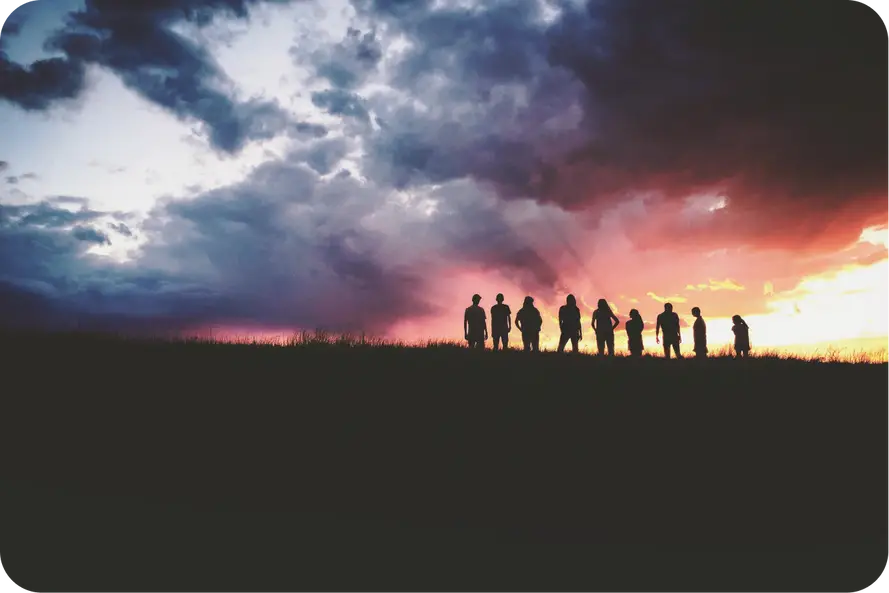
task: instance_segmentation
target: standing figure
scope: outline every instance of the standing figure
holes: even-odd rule
[[[671,358],[670,348],[672,347],[677,358],[681,358],[680,348],[681,338],[678,315],[673,311],[673,307],[671,303],[665,303],[663,312],[657,316],[656,325],[656,342],[660,343],[659,333],[663,329],[663,344],[664,354],[667,359]]]
[[[522,308],[517,312],[515,324],[522,334],[523,345],[526,352],[530,351],[539,352],[539,335],[542,325],[542,318],[539,311],[533,306],[533,298],[527,295],[524,300]]]
[[[491,308],[491,332],[493,340],[493,348],[495,351],[499,349],[499,345],[501,341],[505,351],[508,347],[508,335],[511,330],[511,311],[508,305],[503,304],[504,297],[502,293],[496,295],[496,302],[498,303]]]
[[[475,294],[472,298],[473,304],[465,309],[464,320],[464,328],[465,338],[468,342],[470,348],[477,348],[484,349],[485,345],[484,343],[488,336],[485,310],[478,305],[481,299],[481,295]]]
[[[694,345],[694,350],[697,358],[706,358],[708,353],[706,331],[706,324],[703,318],[699,307],[694,307],[691,311],[692,315],[696,318],[693,325]]]
[[[732,317],[733,325],[732,330],[735,335],[735,339],[734,346],[737,357],[748,357],[750,349],[749,332],[749,327],[746,322],[742,319],[740,315],[735,315]]]
[[[568,341],[571,341],[574,354],[578,352],[578,342],[582,339],[581,318],[580,310],[576,305],[576,300],[574,296],[569,294],[566,299],[566,305],[561,306],[559,310],[559,315],[560,337],[558,351],[563,352]]]
[[[642,334],[644,327],[644,323],[637,309],[632,309],[629,313],[630,318],[625,324],[628,340],[628,346],[631,356],[638,357],[642,355],[643,348]]]
[[[597,307],[592,316],[592,326],[596,335],[598,354],[602,356],[607,346],[608,356],[614,356],[614,330],[619,326],[619,320],[613,313],[605,299],[598,299]]]

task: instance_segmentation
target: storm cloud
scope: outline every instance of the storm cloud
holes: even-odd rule
[[[94,225],[110,215],[83,207],[72,210],[58,206],[64,199],[23,207],[2,207],[0,242],[7,257],[0,259],[0,278],[38,297],[80,324],[133,328],[156,317],[161,329],[179,323],[179,329],[229,325],[305,328],[383,333],[400,319],[433,314],[437,308],[424,292],[431,272],[469,263],[518,274],[527,285],[551,291],[558,274],[523,240],[488,196],[468,180],[444,185],[431,192],[424,201],[405,205],[390,188],[340,175],[322,176],[314,155],[330,150],[330,140],[321,139],[280,159],[261,164],[242,182],[202,193],[186,200],[169,199],[159,203],[139,226],[147,240],[132,261],[118,265],[86,251],[111,239]],[[129,226],[110,221],[107,226],[127,237]]]
[[[208,192],[187,201],[172,201],[158,208],[142,228],[151,238],[141,255],[140,264],[185,275],[230,297],[241,307],[239,318],[256,324],[381,332],[399,319],[433,313],[434,306],[423,293],[429,271],[469,261],[528,273],[527,283],[545,288],[556,282],[556,273],[540,260],[473,186],[447,185],[428,195],[429,202],[441,205],[441,209],[429,212],[422,203],[403,204],[389,188],[339,175],[323,178],[297,155],[289,156],[260,166],[242,183]],[[322,140],[317,148],[303,151],[311,154],[327,144]]]
[[[226,152],[236,152],[249,140],[272,138],[289,124],[287,114],[274,102],[261,99],[240,100],[218,89],[229,82],[206,50],[170,29],[175,23],[188,22],[202,27],[218,16],[246,19],[249,14],[249,6],[259,0],[179,0],[162,3],[143,1],[121,3],[114,0],[87,0],[83,10],[69,13],[66,26],[45,42],[49,50],[62,52],[66,57],[40,60],[28,66],[17,65],[0,52],[0,97],[29,110],[45,110],[57,100],[77,97],[85,90],[86,64],[97,64],[116,73],[127,87],[184,120],[193,119],[205,124],[211,146]],[[270,2],[283,2],[287,0],[263,0]]]
[[[886,219],[886,31],[879,17],[863,3],[836,1],[747,2],[683,0],[594,0],[582,6],[562,2],[560,17],[546,24],[537,2],[492,2],[476,10],[434,9],[421,3],[355,2],[357,7],[407,36],[412,44],[394,67],[393,84],[425,100],[435,110],[423,110],[407,105],[375,104],[383,129],[373,140],[370,165],[399,185],[470,176],[493,186],[504,200],[529,197],[577,211],[610,205],[633,194],[651,194],[653,202],[684,200],[701,192],[725,196],[727,205],[718,215],[686,229],[685,240],[760,241],[780,247],[813,242],[826,249],[852,241],[862,227]]]
[[[9,59],[6,49],[10,39],[19,35],[22,28],[21,16],[22,11],[16,10],[3,24],[0,33],[0,98],[10,102],[26,110],[46,110],[53,101],[75,98],[85,89],[85,70],[82,64],[61,58],[39,60],[28,66],[17,64]],[[6,168],[0,165],[0,171]]]
[[[369,73],[375,70],[382,57],[382,47],[374,31],[363,32],[358,29],[350,27],[344,40],[329,47],[324,47],[313,52],[308,61],[315,65],[317,77],[328,81],[334,88],[351,89],[355,88],[365,81]],[[291,53],[299,65],[304,61],[301,53],[292,49]]]
[[[85,209],[70,211],[61,205],[73,205],[76,201],[62,199],[45,201],[31,206],[0,206],[0,326],[53,329],[102,329],[153,333],[180,330],[198,320],[217,315],[220,319],[232,311],[224,298],[184,278],[179,278],[165,271],[139,265],[110,263],[106,258],[90,253],[91,248],[108,242],[107,235],[89,223],[105,218],[114,220],[117,215]]]
[[[127,3],[91,0],[47,43],[65,54],[49,68],[80,68],[70,79],[82,83],[82,68],[93,63],[114,71],[128,87],[180,117],[204,122],[213,146],[234,153],[248,141],[290,131],[290,146],[233,184],[185,196],[166,196],[139,222],[120,220],[77,203],[48,202],[0,209],[0,248],[0,280],[10,295],[28,294],[65,319],[139,327],[154,320],[161,327],[193,327],[217,324],[382,332],[400,321],[439,313],[429,287],[465,270],[504,279],[542,301],[563,296],[578,278],[608,294],[629,290],[659,306],[660,298],[728,276],[729,255],[707,255],[698,277],[676,279],[664,249],[695,254],[750,249],[804,251],[810,262],[855,242],[864,227],[886,222],[886,32],[877,15],[860,3],[843,1],[591,0],[587,2],[481,1],[473,9],[423,1],[353,0],[357,15],[342,37],[305,53],[290,48],[297,65],[308,68],[305,101],[324,113],[324,124],[295,123],[274,103],[261,99],[240,100],[217,89],[227,80],[207,50],[171,31],[174,23],[208,24],[217,14],[246,19],[252,0]],[[0,76],[2,96],[32,110],[83,91],[36,77],[37,63]],[[126,263],[118,265],[93,254],[97,247],[139,236],[141,244]],[[17,76],[18,100],[2,85]]]

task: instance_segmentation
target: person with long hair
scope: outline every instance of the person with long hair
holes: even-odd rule
[[[539,336],[542,325],[542,318],[538,309],[533,305],[534,299],[530,296],[526,296],[524,300],[522,308],[517,312],[515,319],[515,325],[522,334],[523,345],[526,352],[530,351],[539,352]]]
[[[612,311],[607,301],[603,298],[598,300],[597,309],[593,312],[591,325],[596,335],[598,354],[602,357],[607,346],[608,356],[614,356],[614,331],[619,324],[619,320]]]
[[[558,350],[560,352],[564,352],[566,344],[571,341],[574,354],[578,352],[578,343],[582,338],[582,328],[580,311],[576,304],[576,300],[573,294],[569,294],[566,299],[566,304],[560,307],[558,316],[560,329],[560,336]]]
[[[742,319],[740,315],[734,315],[732,318],[733,323],[732,330],[735,335],[734,349],[738,358],[745,358],[749,357],[750,346],[749,333],[749,327],[746,322]]]
[[[640,357],[644,349],[642,335],[644,328],[644,322],[640,314],[636,308],[629,311],[629,319],[625,325],[628,341],[628,348],[632,357]]]

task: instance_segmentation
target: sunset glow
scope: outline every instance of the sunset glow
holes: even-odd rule
[[[889,260],[883,258],[871,263],[848,263],[827,271],[808,275],[784,290],[776,290],[770,280],[751,282],[746,286],[730,278],[710,278],[705,282],[687,283],[684,290],[662,296],[653,291],[638,295],[622,294],[609,298],[609,305],[622,321],[615,335],[617,352],[626,352],[625,322],[630,308],[639,309],[647,325],[643,335],[647,353],[661,356],[661,347],[656,344],[654,332],[655,319],[664,302],[672,302],[685,325],[682,329],[684,353],[692,352],[691,307],[701,305],[707,325],[710,351],[717,352],[731,346],[733,340],[731,315],[739,312],[751,327],[751,341],[754,352],[794,354],[809,357],[833,353],[845,356],[863,353],[882,360],[889,349],[889,312],[886,305],[889,292]],[[524,296],[514,283],[487,274],[454,271],[460,282],[444,282],[436,292],[440,296],[441,310],[438,314],[398,324],[391,331],[368,334],[389,341],[420,345],[436,341],[462,342],[462,313],[472,293],[477,291],[483,295],[482,307],[489,309],[497,292],[504,292],[514,318]],[[199,329],[195,334],[225,341],[257,340],[263,342],[286,343],[301,332],[312,333],[320,328],[287,328],[217,327]],[[558,309],[564,302],[564,294],[549,299],[534,297],[544,321],[541,337],[541,349],[555,350],[558,343]],[[581,352],[594,353],[596,349],[595,335],[590,326],[591,312],[600,296],[590,292],[575,292],[583,317],[583,339],[580,344]],[[862,231],[859,242],[841,253],[855,253],[869,245],[886,249],[889,238],[885,227],[870,227]],[[521,334],[514,328],[510,335],[510,347],[521,348]],[[723,305],[725,294],[732,294],[731,305]]]
[[[656,354],[655,319],[669,301],[682,319],[683,352],[692,352],[691,307],[701,307],[712,352],[732,343],[731,315],[748,320],[753,352],[885,351],[889,337],[887,270],[889,250],[885,117],[884,25],[852,3],[840,10],[812,7],[812,26],[800,27],[792,10],[768,12],[775,25],[763,30],[761,9],[701,2],[695,9],[637,0],[553,3],[546,0],[436,2],[233,0],[125,8],[102,0],[57,0],[26,3],[4,24],[0,44],[0,88],[0,251],[0,300],[4,325],[275,340],[317,330],[415,343],[463,340],[462,313],[477,292],[487,312],[501,292],[515,315],[526,295],[532,295],[543,319],[541,347],[557,347],[558,310],[569,293],[576,296],[583,318],[583,352],[596,349],[589,314],[603,297],[620,319],[616,349],[626,351],[625,321],[634,307],[644,319],[646,352]]]

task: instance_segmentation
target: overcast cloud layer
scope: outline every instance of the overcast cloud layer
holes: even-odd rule
[[[160,330],[213,326],[318,328],[380,332],[408,320],[451,313],[446,283],[486,275],[521,292],[552,300],[580,287],[598,295],[669,296],[674,290],[713,292],[708,276],[762,283],[757,268],[786,283],[854,258],[884,259],[884,249],[849,252],[864,228],[887,223],[886,30],[876,13],[861,3],[842,1],[691,0],[485,1],[468,10],[453,3],[353,0],[344,35],[299,37],[296,30],[312,30],[311,21],[295,22],[292,44],[279,49],[304,76],[305,113],[283,96],[246,96],[214,58],[214,47],[188,32],[247,25],[260,0],[168,0],[162,3],[89,0],[43,42],[51,56],[26,65],[13,61],[5,50],[21,36],[30,10],[26,4],[4,27],[0,43],[0,99],[22,111],[54,113],[62,106],[91,99],[90,68],[112,73],[131,91],[193,129],[205,145],[234,159],[250,145],[284,138],[287,150],[270,155],[241,181],[188,195],[161,196],[146,216],[92,210],[88,197],[41,196],[0,206],[0,320],[6,324]],[[139,247],[126,262],[113,262],[92,248],[139,236]],[[15,170],[15,152],[0,155],[0,171],[9,178],[40,174]],[[741,291],[723,284],[725,297]],[[762,295],[745,306],[763,306]]]

